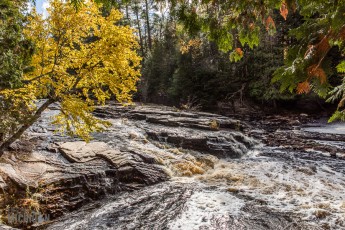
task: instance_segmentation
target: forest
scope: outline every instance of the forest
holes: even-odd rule
[[[0,229],[259,229],[345,229],[345,124],[345,1],[269,0],[18,0],[0,0]]]

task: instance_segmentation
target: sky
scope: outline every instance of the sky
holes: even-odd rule
[[[47,13],[45,9],[49,6],[49,4],[47,0],[36,0],[36,8],[37,12],[44,15],[45,18],[47,15]]]

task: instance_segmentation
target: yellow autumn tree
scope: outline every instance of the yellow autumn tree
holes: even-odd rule
[[[102,16],[98,6],[92,1],[87,1],[83,7],[76,12],[74,7],[62,0],[50,0],[49,16],[45,19],[33,12],[23,34],[35,44],[35,50],[31,64],[34,70],[23,75],[23,84],[21,88],[4,90],[0,92],[0,98],[11,102],[11,110],[18,110],[23,108],[31,114],[16,130],[3,134],[3,139],[0,149],[1,154],[33,124],[50,104],[58,101],[61,113],[55,117],[53,123],[58,126],[59,130],[71,135],[77,135],[88,140],[90,132],[102,130],[107,124],[91,115],[95,105],[104,104],[113,94],[119,102],[126,103],[131,102],[132,93],[136,90],[136,86],[140,73],[139,69],[140,59],[136,52],[138,45],[134,32],[130,27],[117,24],[121,17],[121,13],[117,10],[112,10],[107,18]],[[46,99],[42,105],[36,106],[38,99]]]

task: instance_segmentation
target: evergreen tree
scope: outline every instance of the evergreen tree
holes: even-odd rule
[[[30,60],[30,56],[32,52],[32,47],[29,41],[24,39],[22,35],[22,31],[25,18],[22,12],[25,10],[25,5],[26,1],[20,0],[2,0],[0,3],[0,90],[4,88],[11,88],[16,87],[20,85],[23,71],[27,65]]]

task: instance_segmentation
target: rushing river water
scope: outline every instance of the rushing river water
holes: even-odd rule
[[[188,230],[201,229],[345,229],[345,162],[343,157],[332,158],[329,153],[312,149],[296,150],[280,146],[267,146],[236,131],[231,130],[209,131],[186,127],[169,127],[160,122],[152,122],[110,115],[106,118],[114,124],[107,133],[95,135],[95,140],[103,141],[117,148],[125,147],[154,157],[171,177],[168,181],[130,192],[123,192],[93,203],[63,217],[48,227],[48,229],[182,229]],[[166,132],[184,136],[208,136],[208,141],[217,136],[218,145],[224,149],[224,145],[232,138],[246,140],[232,145],[232,152],[240,153],[240,158],[225,157],[210,153],[181,147],[169,142]],[[298,130],[299,133],[334,133],[343,134],[344,125],[338,124],[332,126],[322,126],[318,125]],[[343,149],[343,141],[314,140],[319,143],[336,145],[338,149]],[[157,108],[149,113],[159,117],[172,116],[171,114],[157,113]],[[153,139],[147,134],[153,131],[157,134]],[[286,141],[295,130],[289,130]],[[247,148],[245,143],[250,143],[253,147]],[[264,132],[256,127],[256,133]],[[201,114],[201,119],[209,115]],[[276,130],[281,133],[286,131]]]

